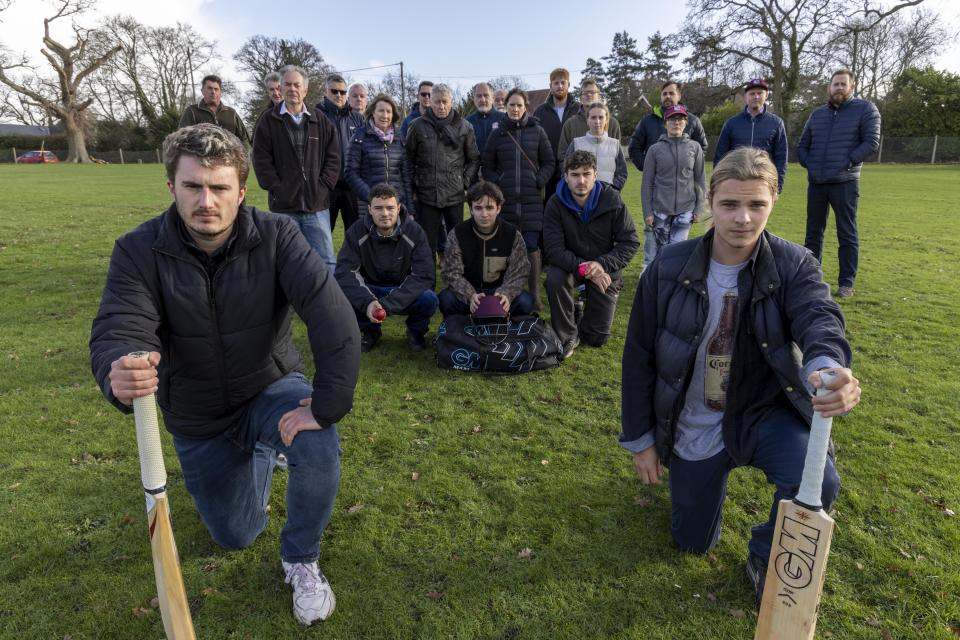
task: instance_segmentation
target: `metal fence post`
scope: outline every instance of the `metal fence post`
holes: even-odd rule
[[[122,165],[125,164],[123,154],[122,148],[120,148],[119,151],[120,161]]]
[[[884,139],[882,134],[881,134],[879,142],[878,155],[877,163],[879,164],[882,163],[883,141]]]
[[[12,147],[13,155],[13,162],[16,163],[17,163],[17,157],[16,148],[14,147]]]
[[[935,134],[932,153],[930,162],[931,164],[935,164],[936,153],[937,149],[938,141],[938,135]]]
[[[158,147],[156,150],[155,148],[157,160],[158,165],[160,163],[161,163],[160,151]]]

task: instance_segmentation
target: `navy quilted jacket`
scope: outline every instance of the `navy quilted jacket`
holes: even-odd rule
[[[822,356],[848,367],[852,358],[841,308],[831,297],[817,261],[807,249],[764,231],[754,258],[741,270],[738,282],[741,303],[722,429],[726,449],[739,465],[750,461],[757,441],[757,426],[773,405],[789,405],[809,423],[813,414],[810,395],[800,375],[804,365]],[[658,454],[664,463],[671,459],[677,421],[684,403],[709,310],[706,287],[714,230],[698,238],[668,245],[642,275],[633,304],[622,359],[622,442],[631,442],[653,430]]]
[[[742,112],[728,119],[724,124],[716,144],[713,162],[714,166],[728,153],[736,148],[745,146],[758,148],[767,152],[777,168],[779,187],[782,191],[787,166],[788,144],[783,119],[765,109],[755,117],[751,116],[747,108]]]
[[[381,183],[391,184],[399,193],[402,201],[408,212],[414,214],[410,173],[408,167],[405,146],[402,135],[396,127],[393,142],[388,145],[381,141],[373,129],[373,125],[368,121],[363,128],[355,133],[346,150],[345,180],[361,202],[369,202],[369,193],[372,187]]]
[[[829,103],[814,110],[806,123],[797,148],[797,155],[800,165],[808,169],[808,178],[811,183],[839,183],[859,179],[863,161],[879,147],[881,120],[879,111],[873,103],[860,99],[850,99],[839,107]]]

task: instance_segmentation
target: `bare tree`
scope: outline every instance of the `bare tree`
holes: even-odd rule
[[[403,116],[409,111],[410,104],[404,104],[404,98],[412,103],[416,103],[416,96],[421,77],[416,74],[405,71],[403,81],[403,87],[401,88],[400,76],[399,71],[391,70],[384,74],[379,81],[373,81],[367,82],[368,93],[371,99],[376,95],[381,93],[390,96],[398,105]]]
[[[865,97],[875,100],[882,98],[892,86],[894,81],[909,67],[921,67],[932,60],[956,34],[948,31],[939,14],[920,8],[905,14],[893,15],[888,19],[870,24],[860,18],[848,26],[837,41],[836,52],[836,64],[846,66],[856,73],[858,90]]]
[[[87,110],[93,102],[93,98],[82,98],[81,89],[87,77],[103,65],[122,48],[119,43],[103,51],[91,51],[91,32],[73,24],[75,42],[70,46],[51,37],[50,26],[56,20],[77,15],[91,6],[92,0],[57,0],[57,12],[44,20],[44,32],[42,53],[56,74],[55,81],[41,82],[39,86],[31,86],[29,82],[11,77],[7,72],[19,68],[32,70],[25,56],[21,56],[18,60],[0,59],[0,82],[60,119],[64,126],[68,145],[68,162],[91,162],[86,147],[86,123]]]
[[[333,70],[313,44],[301,39],[290,40],[259,35],[250,37],[233,56],[240,70],[245,72],[252,87],[246,94],[244,103],[248,124],[252,127],[260,112],[268,106],[262,84],[265,75],[286,65],[297,65],[307,72],[309,81],[308,92],[304,102],[314,104],[322,100],[324,90],[323,81],[324,77]]]
[[[804,76],[819,76],[831,59],[830,50],[859,15],[870,25],[878,25],[902,9],[920,4],[924,0],[902,0],[890,6],[881,5],[870,0],[866,0],[861,7],[851,8],[850,4],[829,0],[688,0],[689,11],[683,33],[686,39],[695,49],[720,61],[731,58],[762,72],[772,83],[774,109],[786,119],[795,106],[794,100],[802,90]]]

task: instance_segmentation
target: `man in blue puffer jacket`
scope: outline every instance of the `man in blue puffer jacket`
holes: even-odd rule
[[[769,112],[766,105],[769,87],[765,79],[760,78],[748,80],[744,89],[744,100],[746,104],[744,111],[728,119],[724,124],[718,139],[713,162],[714,167],[727,153],[738,147],[747,146],[759,148],[767,152],[777,169],[779,190],[782,191],[787,167],[788,143],[783,120],[775,114]]]
[[[859,178],[863,161],[879,147],[881,121],[878,109],[870,101],[852,98],[855,87],[855,76],[851,70],[842,69],[833,73],[828,90],[829,101],[811,114],[804,128],[797,150],[798,161],[808,170],[807,224],[805,246],[822,262],[822,243],[830,206],[835,212],[839,250],[839,288],[835,295],[842,298],[853,296],[858,263],[859,245],[856,217],[859,194]]]

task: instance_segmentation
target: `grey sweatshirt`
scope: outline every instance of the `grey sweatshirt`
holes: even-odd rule
[[[657,213],[668,215],[676,215],[692,211],[695,217],[699,217],[703,214],[705,195],[705,174],[703,148],[685,133],[679,138],[670,138],[665,134],[647,151],[644,163],[642,190],[642,205],[644,217],[650,217]]]

